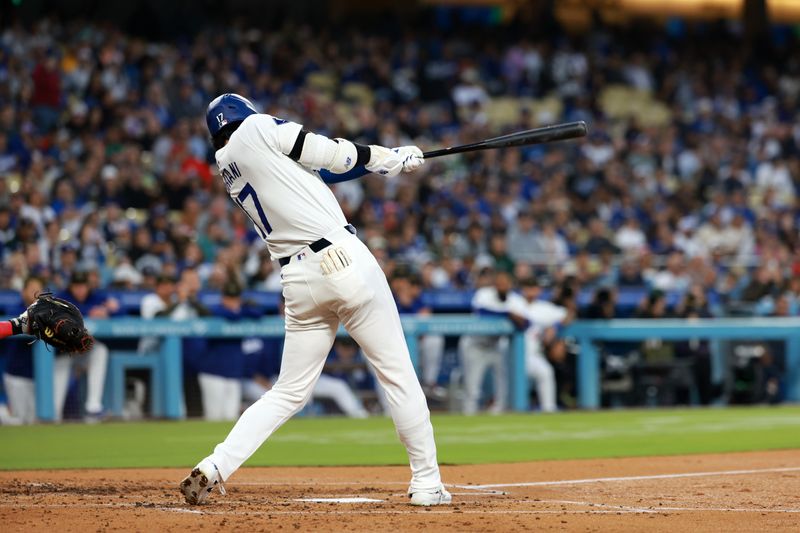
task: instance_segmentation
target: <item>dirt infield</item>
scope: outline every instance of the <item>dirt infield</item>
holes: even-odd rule
[[[406,505],[407,468],[400,467],[244,468],[229,481],[227,497],[215,494],[210,503],[196,508],[184,505],[176,489],[184,469],[18,471],[0,473],[0,520],[4,531],[88,531],[111,530],[161,531],[228,530],[375,531],[425,529],[436,531],[518,531],[534,529],[552,529],[576,531],[800,531],[800,450],[769,452],[463,466],[444,466],[444,475],[455,497],[453,506],[421,510]],[[352,503],[301,501],[331,498],[353,498],[378,500]]]

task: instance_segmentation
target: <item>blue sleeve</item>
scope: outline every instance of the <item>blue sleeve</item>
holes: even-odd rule
[[[334,173],[326,169],[322,169],[319,171],[319,175],[325,183],[332,184],[359,178],[371,172],[363,166],[358,166],[346,172],[341,174]]]
[[[109,294],[103,291],[96,291],[91,293],[90,302],[86,301],[89,305],[89,309],[99,306],[105,306],[106,302],[109,300],[110,296]],[[109,316],[115,316],[119,315],[123,313],[121,307],[115,312],[108,311]]]

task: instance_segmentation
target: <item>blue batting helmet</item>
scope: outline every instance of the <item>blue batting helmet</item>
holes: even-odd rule
[[[237,94],[231,93],[226,93],[215,98],[208,106],[206,118],[207,126],[212,138],[227,124],[243,121],[248,116],[258,113],[252,103],[245,98]]]

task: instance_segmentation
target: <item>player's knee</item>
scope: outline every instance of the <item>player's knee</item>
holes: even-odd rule
[[[273,400],[282,402],[298,409],[303,407],[310,397],[310,395],[307,391],[279,386],[277,383],[271,390],[266,392],[261,398],[269,401]]]

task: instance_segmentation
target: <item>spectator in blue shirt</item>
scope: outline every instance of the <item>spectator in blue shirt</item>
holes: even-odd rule
[[[242,381],[245,377],[245,355],[244,346],[247,341],[240,338],[208,339],[206,351],[192,355],[193,365],[197,371],[201,392],[204,416],[205,420],[234,420],[239,416],[242,402]],[[221,304],[212,310],[212,315],[232,321],[259,318],[258,310],[243,301],[241,286],[234,280],[229,280],[223,285]]]

